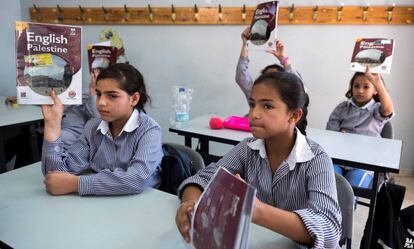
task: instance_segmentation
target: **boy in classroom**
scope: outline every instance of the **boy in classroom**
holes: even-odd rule
[[[182,201],[176,215],[176,223],[179,230],[186,241],[190,241],[189,233],[190,225],[189,216],[201,194],[219,167],[225,168],[233,174],[239,174],[242,179],[254,186],[257,190],[253,210],[253,223],[267,228],[297,242],[300,247],[327,248],[338,248],[338,244],[341,233],[341,215],[337,197],[335,178],[331,159],[321,146],[312,141],[305,136],[306,122],[298,122],[306,117],[308,100],[301,80],[293,74],[284,72],[262,74],[254,83],[249,101],[249,116],[253,137],[245,139],[237,145],[219,161],[211,164],[184,181],[179,188],[179,195]]]
[[[54,101],[54,105],[43,105],[42,110],[45,122],[45,126],[42,159],[42,172],[45,176],[44,183],[47,191],[53,195],[63,195],[76,192],[80,195],[120,195],[141,193],[145,187],[158,187],[160,183],[160,163],[163,155],[161,144],[161,130],[159,125],[145,113],[144,107],[150,99],[147,93],[143,77],[139,71],[131,65],[120,62],[101,71],[97,78],[96,85],[96,107],[101,117],[88,121],[81,136],[69,149],[65,149],[61,137],[61,121],[63,113],[63,106],[54,91],[51,95]],[[86,171],[92,172],[92,174],[82,174]]]
[[[384,124],[390,120],[394,115],[393,103],[385,87],[384,83],[380,74],[372,74],[367,66],[365,73],[361,72],[356,72],[350,80],[349,88],[345,95],[349,99],[339,104],[332,112],[327,123],[326,129],[339,132],[352,133],[376,137],[380,137]],[[369,187],[373,178],[373,173],[369,171],[334,164],[334,168],[335,172],[344,176],[353,186],[365,188]]]
[[[253,84],[253,80],[251,76],[248,71],[248,67],[249,63],[248,54],[247,42],[250,36],[250,27],[247,27],[241,34],[242,41],[242,45],[240,55],[236,69],[236,73],[235,80],[245,95],[248,103],[251,93]],[[271,54],[275,56],[281,64],[277,63],[269,65],[262,69],[261,74],[273,72],[284,71],[292,73],[302,79],[299,73],[292,66],[290,62],[289,58],[285,53],[285,49],[284,44],[280,40],[276,40],[275,44],[276,50],[266,50],[266,52]]]

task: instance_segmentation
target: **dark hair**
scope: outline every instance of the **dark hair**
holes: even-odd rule
[[[365,76],[365,73],[361,72],[355,72],[355,73],[351,79],[349,84],[349,88],[345,95],[348,99],[352,98],[353,96],[352,90],[354,82],[356,78],[356,77],[361,76]],[[380,100],[378,94],[377,94],[373,96],[373,98],[375,101],[376,102],[380,102]],[[385,87],[385,83],[381,75],[381,79]]]
[[[144,107],[146,103],[151,101],[149,96],[147,93],[142,74],[133,66],[127,63],[118,63],[113,65],[112,65],[107,68],[102,70],[99,74],[97,78],[97,82],[103,79],[112,79],[118,82],[120,88],[126,92],[130,95],[132,95],[137,92],[141,95],[138,103],[135,107],[136,108],[141,111],[141,110],[145,112]]]
[[[276,64],[272,64],[267,66],[261,70],[261,74],[265,74],[267,70],[272,69],[277,69],[279,73],[280,72],[284,72],[285,71],[284,67],[280,66],[282,65]]]
[[[309,95],[305,92],[303,84],[300,78],[295,75],[291,73],[285,72],[276,72],[272,73],[267,73],[262,75],[254,81],[254,86],[260,84],[267,84],[271,86],[276,89],[281,97],[282,101],[286,104],[289,110],[301,109],[303,112],[301,119],[296,123],[296,127],[299,129],[302,134],[306,135],[306,131],[307,121],[306,117],[308,112],[307,108],[309,104]]]

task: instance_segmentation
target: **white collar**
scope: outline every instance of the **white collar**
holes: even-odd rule
[[[131,132],[136,129],[139,125],[139,113],[137,109],[134,109],[134,110],[128,120],[125,124],[121,131],[118,135],[118,138],[124,131],[127,132]],[[99,125],[97,129],[98,130],[104,135],[105,135],[110,131],[108,122],[102,120]]]
[[[354,102],[353,98],[351,98],[348,100],[348,104],[350,104],[360,109],[365,109],[369,110],[374,106],[375,102],[374,98],[373,100],[372,98],[368,103],[361,107],[360,107]]]
[[[300,163],[308,161],[315,157],[315,156],[310,147],[307,141],[305,136],[296,128],[296,138],[294,146],[286,160],[289,166],[289,169],[292,170],[296,167],[296,163]],[[259,150],[259,154],[263,159],[267,159],[266,147],[263,139],[257,139],[247,144],[252,150]]]

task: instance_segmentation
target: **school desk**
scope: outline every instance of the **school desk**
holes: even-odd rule
[[[4,134],[7,130],[12,129],[19,129],[22,127],[28,127],[30,133],[32,137],[31,141],[32,155],[30,155],[33,160],[39,160],[39,150],[38,148],[35,130],[37,125],[41,124],[43,121],[43,116],[40,107],[36,106],[28,105],[18,105],[17,107],[13,107],[4,103],[5,99],[4,97],[0,97],[0,174],[6,171],[4,144]]]
[[[45,190],[39,162],[0,175],[0,240],[14,248],[49,249],[60,248],[115,249],[129,249],[134,248],[157,249],[186,249],[185,244],[175,225],[175,215],[180,202],[176,196],[155,189],[147,188],[140,195],[118,196],[91,196],[81,197],[74,194],[62,196],[51,196]],[[282,248],[296,248],[292,241],[267,229],[252,224],[249,249]]]
[[[367,170],[374,172],[373,185],[371,189],[358,188],[354,188],[355,195],[370,199],[370,204],[368,220],[369,238],[372,230],[372,218],[375,212],[379,177],[379,175],[389,172],[398,173],[400,168],[400,160],[402,148],[402,141],[398,140],[372,137],[354,134],[338,132],[312,128],[307,128],[307,137],[321,145],[332,159],[334,163]],[[240,131],[227,129],[213,130],[209,128],[209,120],[214,115],[205,115],[189,121],[188,123],[181,127],[173,126],[168,130],[184,137],[186,146],[191,147],[192,138],[198,138],[200,143],[200,151],[207,154],[209,153],[209,141],[235,145],[245,138],[253,135],[249,132]]]

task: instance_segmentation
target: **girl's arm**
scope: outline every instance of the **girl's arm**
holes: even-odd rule
[[[61,131],[61,123],[63,115],[64,106],[60,100],[57,96],[54,90],[52,90],[51,95],[52,99],[54,103],[53,105],[42,105],[42,111],[44,118],[44,140],[51,142],[55,141],[60,137]]]
[[[190,218],[191,214],[194,210],[195,203],[197,202],[202,193],[202,189],[199,186],[190,184],[185,187],[182,193],[182,199],[181,204],[177,211],[176,216],[176,223],[177,227],[185,240],[189,243],[190,241],[190,237],[189,233],[190,229]]]
[[[197,202],[203,191],[219,167],[223,167],[232,172],[230,173],[243,175],[244,170],[243,169],[246,158],[246,141],[243,141],[237,145],[221,159],[216,163],[211,164],[199,171],[193,176],[185,180],[180,186],[178,192],[178,196],[183,200],[177,211],[176,218],[176,225],[185,240],[188,242],[190,241],[189,233],[190,223],[190,215],[194,208],[195,203]]]
[[[346,102],[343,102],[336,107],[335,108],[329,117],[326,127],[327,130],[337,131],[341,131],[341,124],[343,119],[342,114],[345,107],[346,109]]]
[[[393,103],[382,81],[381,76],[380,74],[373,74],[369,71],[369,67],[367,66],[366,68],[365,75],[370,82],[374,85],[377,91],[379,99],[381,103],[380,113],[385,117],[388,117],[394,112]]]
[[[253,222],[258,225],[265,227],[289,238],[300,243],[309,245],[313,244],[313,238],[309,234],[303,222],[298,214],[292,212],[277,208],[262,202],[255,197],[253,217]],[[270,220],[269,217],[273,217]]]
[[[237,65],[236,70],[235,80],[245,95],[247,102],[249,99],[251,94],[251,90],[253,85],[253,80],[250,75],[248,71],[248,65],[249,61],[248,57],[247,42],[248,38],[250,35],[250,28],[246,28],[241,35],[242,39],[242,45],[239,60]]]

